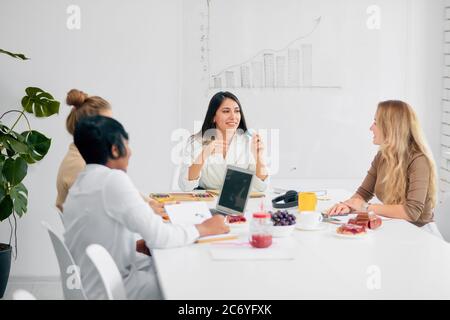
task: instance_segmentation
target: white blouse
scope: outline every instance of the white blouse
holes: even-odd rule
[[[139,234],[149,248],[164,248],[181,246],[193,243],[199,236],[198,230],[193,226],[183,226],[167,224],[163,222],[161,217],[155,214],[144,200],[126,173],[120,170],[114,170],[102,165],[89,164],[79,175],[70,189],[64,205],[63,223],[66,229],[64,236],[65,242],[75,261],[80,268],[82,282],[89,299],[104,299],[104,295],[102,282],[85,253],[86,247],[94,243],[102,245],[112,256],[122,276],[129,299],[138,299],[161,298],[160,293],[150,257],[145,256],[145,261],[139,260],[136,250],[135,234]]]
[[[237,131],[230,144],[225,159],[221,154],[215,153],[210,155],[205,161],[199,176],[198,180],[188,180],[188,174],[189,168],[203,151],[201,136],[195,135],[189,138],[183,152],[183,164],[182,162],[179,178],[179,187],[184,191],[191,191],[198,187],[205,189],[220,189],[222,185],[227,165],[231,165],[256,172],[256,161],[251,150],[251,138],[241,132]],[[269,180],[268,176],[264,181],[260,179],[255,175],[253,182],[252,191],[257,191],[261,192],[266,190]]]

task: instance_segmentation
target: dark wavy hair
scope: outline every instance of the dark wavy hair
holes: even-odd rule
[[[105,165],[109,159],[114,159],[122,157],[126,155],[126,149],[124,141],[129,139],[128,135],[121,123],[114,119],[113,118],[97,115],[95,116],[89,116],[81,118],[75,126],[74,137],[74,142],[84,160],[88,164],[98,164]],[[118,148],[119,156],[115,158],[112,152],[112,147],[114,145]]]
[[[208,109],[200,132],[202,137],[203,137],[205,133],[210,129],[215,129],[216,127],[213,121],[215,115],[217,111],[225,99],[230,99],[236,102],[240,109],[241,119],[238,128],[243,130],[245,132],[247,131],[247,127],[245,118],[241,104],[237,97],[233,94],[229,92],[225,91],[226,92],[219,92],[214,95],[211,99],[209,103]]]

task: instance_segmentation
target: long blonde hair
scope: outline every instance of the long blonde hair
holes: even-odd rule
[[[386,175],[383,181],[385,192],[385,197],[384,202],[387,204],[400,204],[406,202],[407,174],[407,169],[412,156],[418,153],[424,155],[429,165],[430,173],[427,197],[431,202],[433,208],[436,203],[436,169],[434,161],[414,110],[405,102],[393,100],[379,102],[375,118],[377,127],[381,130],[384,140],[380,146],[381,160],[386,167]]]

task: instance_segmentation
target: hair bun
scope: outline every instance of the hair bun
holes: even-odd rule
[[[84,92],[77,89],[73,89],[69,91],[67,95],[66,102],[69,106],[73,106],[77,108],[81,107],[84,103],[88,97],[88,94],[84,93]]]

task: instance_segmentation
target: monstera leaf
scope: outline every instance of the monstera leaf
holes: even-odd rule
[[[10,158],[6,159],[3,165],[2,172],[5,179],[11,186],[15,186],[19,184],[25,177],[27,173],[28,166],[25,160],[19,157],[15,159]]]
[[[60,102],[55,100],[52,95],[46,92],[39,88],[33,87],[29,87],[25,90],[27,95],[22,98],[22,105],[25,111],[29,113],[33,113],[37,117],[46,117],[50,116],[59,112]]]
[[[31,130],[33,131],[27,131],[22,133],[21,136],[24,137],[24,140],[27,145],[28,149],[28,154],[24,157],[28,163],[33,163],[42,160],[47,153],[49,149],[51,144],[51,140],[41,133],[37,131]]]
[[[12,214],[13,208],[13,202],[10,196],[9,195],[5,195],[3,199],[0,203],[0,221],[2,221],[6,219]],[[1,190],[1,186],[0,188]]]
[[[11,56],[11,57],[23,60],[28,60],[30,59],[23,54],[18,53],[14,53],[1,49],[0,48],[0,53],[1,53]]]
[[[19,183],[19,184],[12,188],[11,187],[10,196],[13,201],[13,207],[14,211],[18,214],[19,217],[22,217],[24,213],[26,213],[27,209],[28,199],[28,191],[25,186],[21,183]]]
[[[22,154],[28,154],[29,152],[29,148],[26,143],[21,142],[25,140],[26,139],[18,138],[18,134],[17,136],[10,134],[6,135],[5,133],[4,135],[0,135],[0,142],[6,149],[15,153]]]

